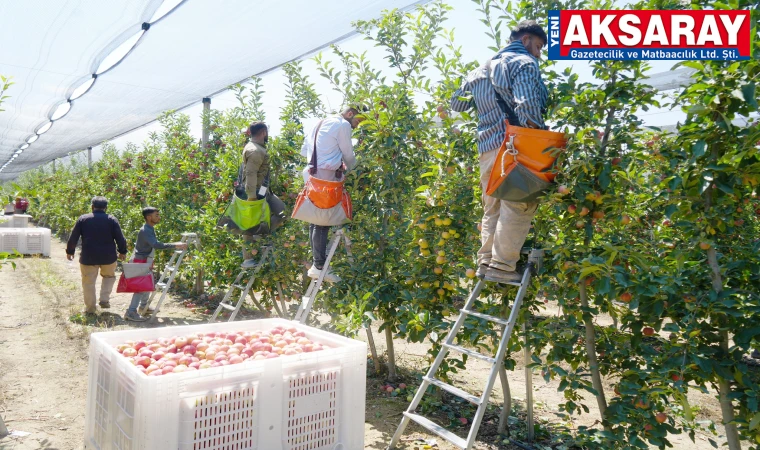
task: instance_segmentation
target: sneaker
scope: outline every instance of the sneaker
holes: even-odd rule
[[[341,279],[329,269],[328,269],[324,277],[324,281],[328,282],[329,283],[337,283],[341,281]]]
[[[481,264],[478,268],[476,272],[476,277],[481,279],[484,278],[489,267],[487,264]]]
[[[258,265],[257,264],[256,260],[252,259],[247,259],[249,260],[245,260],[241,265],[242,268],[245,269],[249,269],[254,268]]]
[[[522,274],[515,271],[505,271],[491,267],[489,267],[484,277],[486,281],[495,282],[505,284],[520,284],[522,280]]]
[[[140,313],[127,311],[124,316],[124,319],[128,321],[137,322],[143,322],[147,320],[147,318],[140,315]]]
[[[139,306],[137,310],[138,314],[142,315],[140,316],[152,315],[155,311],[154,309],[146,306]]]
[[[99,306],[103,309],[109,309],[110,307],[110,302],[99,302]]]
[[[308,270],[307,274],[310,278],[315,279],[317,279],[319,277],[321,270],[316,268],[316,266],[312,265],[310,269]]]
[[[328,270],[323,279],[325,281],[331,283],[336,283],[340,281],[340,278],[336,275],[329,269]],[[312,265],[307,274],[310,278],[316,279],[320,277],[321,270]]]

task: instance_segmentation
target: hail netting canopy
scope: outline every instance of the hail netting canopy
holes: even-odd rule
[[[20,173],[75,151],[80,151],[150,122],[164,111],[184,107],[252,75],[261,73],[303,56],[352,32],[351,22],[378,17],[384,9],[408,7],[421,2],[413,0],[255,0],[70,0],[66,1],[25,0],[0,2],[0,73],[14,82],[0,113],[0,166],[10,162],[0,173],[0,180],[14,179]],[[133,45],[132,50],[112,68],[107,67],[120,60],[117,54]],[[94,74],[98,74],[89,90],[85,91]]]

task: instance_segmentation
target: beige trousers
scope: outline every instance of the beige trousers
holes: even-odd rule
[[[112,264],[106,265],[86,265],[80,264],[80,268],[82,279],[82,285],[86,312],[91,313],[96,312],[96,283],[99,271],[102,278],[99,303],[109,303],[112,290],[116,280],[115,276],[116,262]]]
[[[520,203],[500,200],[486,194],[486,188],[498,151],[494,150],[480,155],[480,179],[483,192],[482,197],[484,212],[482,220],[481,242],[482,246],[478,253],[478,265],[487,265],[505,271],[514,271],[522,249],[530,229],[532,220],[537,210],[538,203]]]

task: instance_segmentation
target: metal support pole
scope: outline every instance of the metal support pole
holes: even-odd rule
[[[527,316],[522,328],[525,340],[524,344],[525,360],[526,393],[527,431],[526,436],[528,442],[533,442],[535,438],[534,413],[532,368],[528,366],[532,363],[532,354],[528,338],[528,320]]]
[[[88,169],[91,173],[92,169],[92,147],[88,147],[87,149],[87,153]]]
[[[202,126],[202,142],[201,140],[202,148],[205,150],[207,147],[210,131],[210,114],[211,98],[205,97],[202,101],[203,105]]]

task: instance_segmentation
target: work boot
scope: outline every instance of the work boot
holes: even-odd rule
[[[257,265],[257,263],[255,259],[246,259],[241,265],[242,268],[245,269],[251,269],[256,267]]]
[[[517,271],[506,271],[491,267],[489,267],[484,277],[486,281],[496,282],[503,284],[520,284],[522,280],[522,273],[518,273]]]
[[[143,322],[147,320],[147,318],[142,316],[137,312],[133,312],[127,311],[124,316],[124,319],[128,321],[137,322]]]
[[[103,309],[109,309],[110,307],[110,302],[99,302],[99,306]]]

